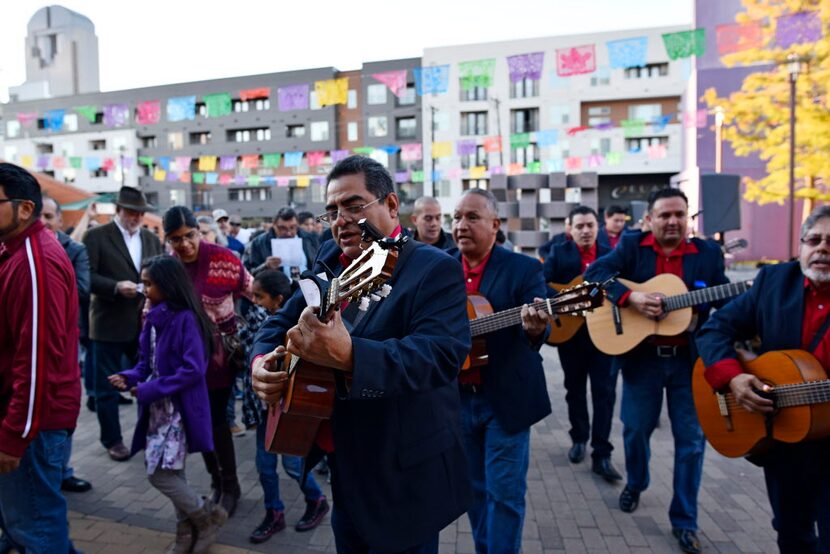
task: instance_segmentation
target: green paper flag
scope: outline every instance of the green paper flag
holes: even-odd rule
[[[481,60],[464,62],[459,63],[460,86],[462,90],[468,90],[475,87],[491,87],[492,85],[495,66],[495,59],[485,59]]]
[[[623,120],[620,122],[623,129],[625,138],[630,138],[636,136],[644,135],[646,122],[643,120],[638,119],[636,120]]]
[[[281,160],[281,153],[274,153],[272,154],[263,154],[262,158],[263,160],[262,167],[269,168],[279,168]]]
[[[527,164],[526,169],[527,173],[541,173],[541,162],[536,161],[538,162],[532,162]]]
[[[699,57],[703,55],[705,51],[705,29],[701,28],[690,31],[663,34],[662,37],[668,55],[671,60],[675,60],[695,56]]]
[[[191,176],[192,178],[192,182],[195,184],[204,184],[205,180],[205,173],[201,172],[193,172]]]
[[[207,112],[207,117],[219,117],[228,115],[232,113],[231,100],[231,95],[228,93],[218,93],[216,94],[210,94],[203,97]]]
[[[373,153],[375,149],[374,147],[358,147],[353,149],[353,152],[359,154],[365,155],[369,155]]]
[[[142,165],[151,166],[154,164],[154,158],[151,156],[139,156],[138,159],[138,163]]]
[[[510,134],[510,144],[511,148],[524,148],[530,145],[530,133],[520,133],[518,134]]]
[[[248,185],[253,186],[258,186],[260,183],[261,177],[258,175],[249,175],[247,179]]]
[[[412,171],[411,176],[411,181],[414,183],[420,183],[424,182],[424,171]]]
[[[88,106],[79,106],[75,108],[75,111],[87,119],[90,123],[94,123],[96,118],[97,112],[98,110],[96,106],[86,105]]]
[[[82,157],[78,156],[73,156],[69,158],[70,164],[70,166],[74,169],[81,169],[82,167]]]

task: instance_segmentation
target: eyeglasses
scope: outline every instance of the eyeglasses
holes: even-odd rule
[[[801,239],[802,243],[810,247],[817,247],[823,242],[827,243],[830,247],[830,235],[810,235],[812,236],[805,237]]]
[[[230,222],[230,225],[234,227],[241,227],[242,224],[238,222]]]
[[[316,217],[316,221],[332,224],[340,217],[352,221],[362,214],[365,209],[372,205],[377,203],[386,198],[386,195],[364,205],[345,206],[339,210],[332,210]]]
[[[0,204],[10,202],[16,202],[23,201],[20,199],[11,198],[8,198],[4,199],[0,199]]]
[[[198,236],[199,232],[195,230],[192,230],[182,236],[178,237],[167,237],[166,240],[171,246],[175,247],[181,245],[184,240],[189,242],[193,242]]]

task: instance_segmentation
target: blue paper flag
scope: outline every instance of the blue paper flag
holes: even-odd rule
[[[645,66],[647,61],[648,37],[643,36],[607,42],[610,68],[621,69],[632,67]]]
[[[185,97],[179,97],[169,98],[167,102],[167,117],[168,121],[173,122],[195,119],[195,110],[196,96],[187,96]]]
[[[64,124],[65,110],[63,109],[47,110],[44,115],[44,128],[51,131],[58,131],[62,130]]]
[[[284,155],[284,163],[285,167],[299,167],[302,162],[303,152],[302,151],[298,152],[286,152]]]
[[[211,185],[216,185],[218,182],[218,173],[214,172],[208,172],[205,176],[205,180],[206,184]]]
[[[559,131],[556,129],[549,129],[551,130],[536,131],[536,139],[538,146],[547,146],[554,145],[558,143],[558,137]]]
[[[413,69],[415,80],[416,91],[418,95],[422,95],[431,93],[438,94],[447,92],[449,80],[449,64],[446,65],[426,67]]]
[[[160,157],[157,159],[158,163],[158,165],[162,167],[165,171],[170,171],[170,161],[171,161],[170,157]]]
[[[85,159],[85,165],[88,170],[95,171],[101,168],[101,161],[100,157],[94,156],[86,156]]]

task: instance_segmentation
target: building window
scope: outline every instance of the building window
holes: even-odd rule
[[[261,111],[270,109],[270,100],[266,98],[248,101],[236,100],[232,101],[232,108],[235,113],[243,113],[252,110],[257,111]]]
[[[189,141],[190,145],[206,145],[211,143],[212,135],[210,131],[205,131],[201,132],[189,133]]]
[[[465,90],[462,88],[460,92],[460,101],[476,101],[487,100],[488,94],[488,89],[485,87],[481,87],[477,86]]]
[[[414,85],[408,84],[400,96],[396,98],[396,106],[410,106],[416,104],[416,91]]]
[[[383,84],[372,84],[367,86],[367,103],[370,105],[379,105],[386,104],[387,100],[387,87]]]
[[[349,122],[347,126],[347,140],[350,142],[354,142],[358,141],[358,137],[359,133],[358,128],[358,122]]]
[[[108,176],[108,172],[102,168],[101,168],[94,170],[90,171],[90,177],[93,178],[105,178]]]
[[[635,79],[654,78],[667,76],[669,72],[669,63],[654,63],[643,66],[627,68],[624,74],[626,79]]]
[[[168,135],[168,148],[175,150],[183,149],[184,145],[183,132],[169,132]]]
[[[318,203],[322,204],[326,202],[326,186],[316,183],[311,185],[311,189],[312,195],[311,201],[314,203]]]
[[[449,130],[449,112],[444,112],[432,111],[432,128],[433,132],[441,132]]]
[[[663,136],[661,137],[654,136],[650,137],[645,137],[625,138],[625,150],[632,153],[645,152],[649,146],[655,146],[659,145],[668,146],[668,137]]]
[[[64,118],[64,130],[66,131],[73,132],[78,130],[78,121],[77,114],[66,114]]]
[[[512,82],[510,86],[510,98],[524,98],[535,97],[539,95],[539,80],[531,79],[526,77],[518,81]]]
[[[90,140],[89,143],[89,149],[95,151],[106,150],[107,146],[106,144],[106,140]]]
[[[7,138],[16,138],[20,135],[21,127],[20,122],[15,120],[11,120],[6,122],[6,134]]]
[[[286,126],[286,138],[300,138],[305,136],[305,125],[301,124],[291,124]]]
[[[530,163],[540,161],[539,149],[536,145],[531,143],[527,147],[511,148],[511,162],[524,166]]]
[[[462,179],[462,187],[464,191],[472,189],[478,189],[487,190],[489,185],[488,179]]]
[[[588,120],[587,125],[592,126],[611,123],[611,108],[608,106],[593,106],[588,108],[587,114],[588,116]]]
[[[397,171],[423,171],[423,165],[422,160],[402,160],[402,151],[397,151],[395,159],[395,166]]]
[[[195,106],[195,112],[198,116],[203,117],[207,117],[207,111],[206,104],[202,102],[203,103],[196,103]]]
[[[354,89],[349,89],[347,97],[347,109],[356,109],[358,106],[358,100],[357,91]]]
[[[227,141],[240,143],[256,141],[267,141],[271,140],[271,133],[270,128],[255,128],[251,129],[228,130],[226,136]]]
[[[396,118],[396,138],[400,140],[412,139],[416,138],[417,123],[415,116],[412,117]]]
[[[367,133],[369,137],[386,137],[388,134],[388,120],[386,116],[374,116],[367,119]]]
[[[270,110],[270,99],[265,98],[263,99],[258,99],[254,101],[254,110],[259,111]]]
[[[271,199],[271,187],[252,187],[250,188],[232,188],[228,189],[228,198],[230,201],[243,202],[253,202],[266,201]]]
[[[610,85],[610,72],[607,68],[603,71],[599,70],[591,77],[590,84],[591,87],[606,86]]]
[[[40,155],[47,154],[52,154],[54,151],[54,146],[50,143],[37,143],[36,146],[36,153]]]
[[[476,112],[461,112],[461,135],[480,136],[487,135],[488,131],[487,126],[488,111],[478,111]]]
[[[566,104],[550,105],[550,123],[553,125],[566,125],[570,123],[570,107]]]
[[[329,121],[319,121],[317,122],[311,122],[310,127],[310,137],[312,141],[325,141],[329,139]]]
[[[451,181],[447,179],[433,182],[433,197],[449,197],[451,189]]]
[[[629,105],[628,110],[628,120],[637,120],[650,121],[662,116],[662,106],[658,103],[654,104],[643,104]]]
[[[141,138],[141,144],[142,148],[156,148],[158,145],[157,136],[146,136]]]
[[[235,113],[248,112],[249,110],[249,101],[234,100],[232,104],[233,110]]]
[[[169,196],[171,205],[186,205],[186,195],[184,191],[179,189],[171,189],[169,192]]]
[[[488,155],[483,145],[478,145],[475,153],[469,155],[461,156],[461,169],[470,169],[471,167],[480,166],[488,167]]]
[[[598,139],[591,139],[591,155],[604,155],[610,152],[611,148],[611,138],[602,138]]]
[[[539,130],[539,125],[538,116],[539,112],[538,108],[530,108],[526,109],[511,110],[511,133],[527,133]]]
[[[309,94],[309,108],[312,110],[320,110],[321,108],[318,98],[317,92],[312,90]]]

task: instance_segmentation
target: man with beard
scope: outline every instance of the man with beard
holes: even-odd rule
[[[799,260],[773,266],[764,266],[754,281],[751,289],[714,314],[697,336],[697,344],[706,367],[705,377],[714,390],[732,393],[740,407],[754,413],[770,414],[774,411],[773,400],[758,393],[773,390],[756,377],[742,371],[734,346],[735,342],[759,337],[761,341],[760,353],[777,350],[803,349],[811,352],[825,369],[830,368],[830,338],[827,333],[830,309],[830,206],[821,206],[802,224]],[[773,526],[778,534],[778,545],[782,553],[830,552],[830,475],[826,472],[830,462],[830,438],[798,443],[777,443],[770,451],[751,460],[763,466],[768,494],[773,514]]]
[[[414,209],[411,218],[412,222],[415,227],[414,239],[421,242],[428,244],[445,251],[455,248],[455,244],[450,236],[443,230],[441,225],[442,215],[440,203],[433,197],[424,196],[417,199],[414,204]]]
[[[702,551],[697,535],[697,498],[701,479],[705,440],[696,415],[691,388],[691,373],[696,355],[693,351],[692,333],[685,332],[673,337],[650,337],[635,348],[618,358],[623,377],[621,415],[626,463],[627,483],[619,498],[620,510],[630,513],[637,509],[641,493],[649,486],[650,437],[658,421],[665,389],[674,443],[674,493],[669,512],[673,534],[684,552],[694,554]],[[724,272],[723,258],[717,245],[697,238],[687,239],[688,200],[680,189],[666,188],[651,193],[645,218],[652,232],[626,234],[612,252],[591,264],[585,274],[585,281],[603,282],[615,276],[640,283],[660,274],[671,273],[681,278],[689,289],[719,285],[728,282]],[[662,296],[659,291],[650,293],[632,291],[617,281],[607,287],[607,300],[621,306],[631,306],[646,317],[660,318],[664,313]],[[699,324],[705,322],[709,307],[703,307],[697,311]]]

